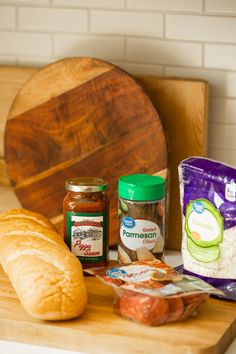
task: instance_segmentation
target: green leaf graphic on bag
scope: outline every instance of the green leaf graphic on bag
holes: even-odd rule
[[[202,262],[207,263],[217,260],[220,256],[220,251],[219,246],[214,246],[206,248],[201,247],[197,245],[189,238],[187,240],[187,247],[193,258],[194,258]]]
[[[185,229],[188,237],[187,246],[189,251],[195,259],[204,262],[209,262],[218,259],[220,251],[218,246],[221,241],[222,243],[223,235],[223,218],[220,213],[218,209],[215,208],[213,204],[208,201],[204,199],[198,199],[193,201],[190,201],[186,208]]]

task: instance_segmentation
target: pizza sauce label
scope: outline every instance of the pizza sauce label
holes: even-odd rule
[[[81,262],[95,262],[104,260],[106,253],[106,213],[103,212],[99,213],[83,213],[67,211],[67,238],[66,242],[70,249],[73,254],[79,258]]]

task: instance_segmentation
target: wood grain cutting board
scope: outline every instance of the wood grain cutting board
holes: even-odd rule
[[[86,282],[89,294],[89,303],[83,315],[79,318],[74,320],[61,322],[48,322],[38,321],[28,316],[22,307],[9,281],[0,268],[0,339],[17,341],[84,352],[91,354],[96,353],[117,353],[128,354],[132,353],[147,354],[196,354],[219,354],[224,352],[236,334],[236,318],[235,303],[213,299],[209,299],[205,304],[201,305],[197,316],[182,323],[170,324],[157,327],[149,327],[126,320],[114,314],[113,309],[114,296],[111,288],[103,284],[99,280],[92,277],[86,277]]]
[[[208,115],[208,85],[205,81],[201,80],[174,78],[162,78],[158,80],[154,77],[140,77],[138,80],[148,92],[149,96],[161,117],[166,130],[169,144],[169,160],[170,164],[169,213],[167,229],[167,235],[168,237],[166,246],[170,249],[181,249],[182,233],[182,217],[180,207],[178,168],[179,163],[184,159],[190,156],[207,156]]]
[[[167,168],[167,149],[164,131],[158,114],[150,100],[141,87],[134,79],[117,67],[105,62],[89,58],[72,58],[59,61],[44,68],[37,73],[26,83],[17,96],[10,111],[5,133],[5,155],[8,172],[11,182],[20,201],[24,207],[42,213],[61,226],[62,222],[62,203],[65,193],[64,185],[66,179],[76,176],[95,176],[104,178],[109,184],[110,212],[110,235],[111,243],[116,242],[118,235],[117,204],[117,186],[118,178],[122,175],[133,173],[155,173]]]
[[[150,97],[155,107],[159,113],[168,135],[170,154],[170,202],[169,217],[168,234],[167,247],[170,249],[180,249],[181,241],[181,222],[177,168],[180,161],[189,156],[207,156],[207,135],[208,117],[207,113],[208,103],[208,83],[203,80],[197,79],[178,78],[147,76],[140,76],[136,78]],[[8,66],[0,66],[0,173],[0,184],[9,186],[9,179],[6,172],[6,167],[3,152],[3,137],[6,120],[8,112],[16,95],[30,77],[34,74],[39,71],[40,68]],[[10,189],[6,187],[3,191],[5,198],[11,203],[1,203],[1,210],[8,208],[19,206],[19,202]]]

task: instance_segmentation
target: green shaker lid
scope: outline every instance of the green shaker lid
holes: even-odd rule
[[[150,175],[146,174],[133,174],[129,175],[120,177],[118,185],[118,195],[122,198],[130,200],[143,201],[148,201],[159,200],[163,198],[165,194],[165,180],[163,177]]]

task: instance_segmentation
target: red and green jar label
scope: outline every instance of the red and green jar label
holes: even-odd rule
[[[99,213],[83,213],[67,211],[67,237],[66,242],[72,253],[79,258],[81,262],[89,263],[103,261],[106,256],[106,213],[103,212]]]

